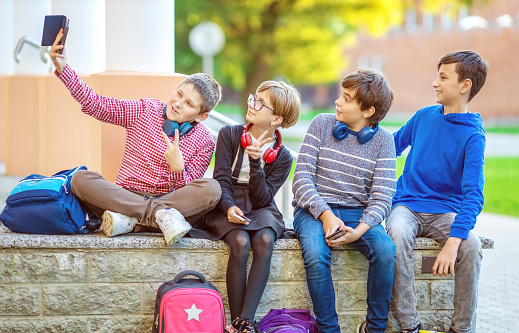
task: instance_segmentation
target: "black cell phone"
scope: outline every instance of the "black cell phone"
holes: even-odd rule
[[[63,36],[60,42],[60,45],[65,45],[67,35],[69,28],[69,20],[66,16],[62,15],[46,15],[45,17],[42,38],[41,46],[52,46],[60,29],[63,29]],[[61,55],[63,49],[58,51]]]
[[[435,262],[437,258],[436,256],[423,256],[422,259],[422,264],[421,273],[424,274],[432,274],[432,269]]]
[[[242,221],[249,222],[251,222],[251,220],[245,216],[241,216],[235,213],[233,213],[233,215]]]
[[[325,238],[328,239],[334,239],[339,237],[346,232],[343,229],[339,228],[337,228],[332,234]]]

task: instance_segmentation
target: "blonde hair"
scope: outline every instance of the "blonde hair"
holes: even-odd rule
[[[270,103],[271,103],[276,115],[280,116],[284,119],[280,125],[283,128],[287,128],[293,126],[299,119],[301,104],[300,94],[296,88],[284,82],[280,82],[269,80],[260,84],[256,91],[256,93],[268,90],[270,95]]]

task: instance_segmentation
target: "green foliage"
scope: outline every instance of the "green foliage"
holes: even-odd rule
[[[178,72],[191,73],[201,70],[201,59],[189,49],[188,38],[189,31],[197,24],[203,21],[213,21],[221,26],[226,36],[226,44],[223,51],[215,59],[215,76],[220,82],[240,90],[254,88],[264,80],[279,77],[286,77],[294,84],[316,84],[336,82],[346,64],[347,59],[342,52],[345,43],[352,42],[357,31],[362,29],[374,35],[381,35],[392,25],[397,25],[402,22],[404,13],[404,2],[400,0],[191,0],[175,2],[175,26],[176,68]]]
[[[440,11],[455,14],[460,4],[471,6],[473,0],[423,0],[418,2],[409,0],[191,0],[175,2],[175,28],[176,70],[187,74],[201,71],[201,59],[191,51],[188,41],[189,32],[197,24],[204,21],[212,21],[220,25],[225,32],[226,44],[222,52],[215,57],[215,76],[220,82],[237,90],[253,91],[264,80],[282,77],[297,85],[309,85],[333,83],[338,81],[349,59],[344,53],[344,46],[354,43],[358,31],[367,32],[374,36],[381,36],[392,26],[402,25],[406,8],[415,7],[419,10],[436,13]]]

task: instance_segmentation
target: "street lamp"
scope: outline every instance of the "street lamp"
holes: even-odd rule
[[[213,57],[221,51],[225,43],[225,36],[223,30],[215,22],[202,22],[194,27],[189,34],[189,44],[194,53],[202,57],[203,61],[203,72],[212,76],[213,76]]]

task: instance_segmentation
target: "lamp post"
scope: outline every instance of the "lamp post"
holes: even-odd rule
[[[213,76],[213,57],[221,51],[225,43],[225,36],[223,30],[215,22],[202,22],[194,27],[189,34],[189,44],[194,53],[202,57],[203,61],[203,72],[209,75]]]

